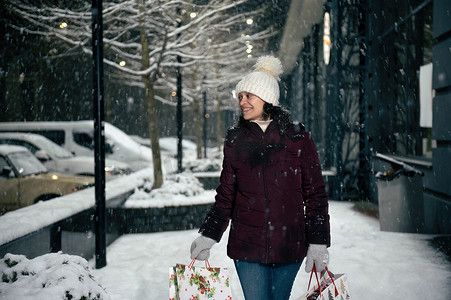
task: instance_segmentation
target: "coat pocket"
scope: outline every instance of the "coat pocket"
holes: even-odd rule
[[[274,183],[280,188],[286,190],[300,189],[302,185],[302,171],[301,167],[297,164],[297,160],[293,159],[286,159],[284,160],[280,160],[274,163]]]

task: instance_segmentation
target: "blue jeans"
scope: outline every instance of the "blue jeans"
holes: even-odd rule
[[[293,284],[298,271],[303,260],[292,263],[278,264],[265,264],[235,260],[234,262],[244,294],[246,300],[288,300],[290,296]]]

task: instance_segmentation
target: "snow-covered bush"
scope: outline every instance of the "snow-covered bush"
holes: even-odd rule
[[[193,173],[187,171],[182,173],[169,175],[165,179],[164,183],[161,188],[160,188],[149,191],[144,188],[136,188],[133,194],[128,198],[124,204],[124,207],[129,208],[137,208],[160,207],[170,206],[191,205],[197,204],[205,202],[205,200],[198,200],[206,192],[202,184],[194,175]]]
[[[60,252],[47,254],[29,260],[23,255],[6,254],[3,259],[0,259],[0,271],[2,278],[0,285],[0,299],[56,299],[79,300],[90,300],[111,299],[106,292],[94,279],[87,261],[83,258],[79,256],[70,255]]]
[[[127,200],[152,199],[166,199],[178,195],[183,195],[187,197],[198,195],[204,192],[203,185],[199,181],[193,174],[188,172],[183,173],[168,175],[165,179],[164,183],[161,188],[154,189],[149,192],[145,187],[136,189],[134,193]]]
[[[218,152],[214,153],[211,153],[211,155],[209,158],[199,159],[184,162],[184,167],[188,170],[192,171],[193,172],[209,172],[220,171],[222,168],[222,164],[223,156],[222,152]]]

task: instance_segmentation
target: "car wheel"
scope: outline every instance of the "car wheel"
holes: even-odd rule
[[[36,203],[40,201],[45,201],[49,200],[53,198],[59,197],[61,195],[53,194],[45,194],[47,195],[43,195],[38,198],[33,202]]]

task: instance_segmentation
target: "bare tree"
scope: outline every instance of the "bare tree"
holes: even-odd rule
[[[199,88],[214,88],[220,92],[224,86],[230,87],[230,82],[235,82],[247,60],[247,56],[243,55],[246,48],[246,41],[265,39],[273,34],[268,30],[252,34],[240,29],[239,25],[243,24],[249,12],[236,13],[238,7],[248,0],[212,0],[203,5],[181,0],[130,0],[126,1],[105,1],[103,5],[104,41],[104,63],[110,67],[109,77],[131,86],[139,86],[145,90],[145,104],[142,111],[147,111],[148,128],[153,156],[154,188],[160,187],[163,182],[156,107],[156,101],[171,102],[158,94],[155,90],[172,88],[176,85],[174,77],[169,75],[176,68],[183,68],[187,73],[198,74],[184,84],[184,102],[191,103],[199,93]],[[30,4],[26,1],[5,0],[4,4],[10,12],[16,15],[19,22],[8,25],[26,34],[37,34],[60,42],[61,52],[67,55],[74,52],[92,55],[91,40],[91,6],[86,2],[77,3],[70,9],[64,9],[51,5],[43,4],[39,7]],[[178,62],[177,57],[183,58]]]

